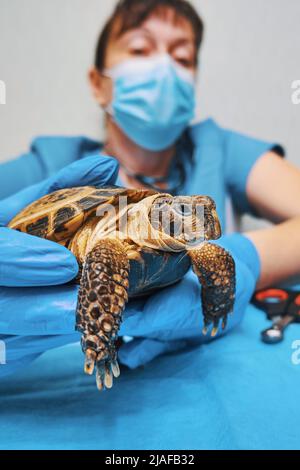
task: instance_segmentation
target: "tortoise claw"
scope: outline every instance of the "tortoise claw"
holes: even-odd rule
[[[105,387],[109,389],[112,388],[113,384],[113,376],[111,368],[111,364],[110,363],[106,363],[105,366],[105,375],[104,379]]]
[[[96,382],[98,390],[101,391],[104,389],[105,376],[105,372],[104,367],[99,367],[97,363],[96,378]]]
[[[211,333],[211,337],[215,337],[217,334],[219,330],[219,319],[215,319],[213,322],[213,326]],[[202,333],[204,336],[207,335],[209,328],[209,326],[212,322],[207,320],[202,330]],[[227,324],[228,316],[226,313],[222,318],[222,330],[225,330]]]
[[[111,366],[112,368],[113,375],[116,379],[117,378],[120,376],[120,370],[119,365],[117,361],[113,361]]]
[[[90,349],[87,349],[85,353],[85,357],[84,372],[89,375],[93,375],[95,365],[96,357],[96,352]]]
[[[214,325],[211,333],[211,337],[215,337],[217,335],[219,328],[219,320],[215,320],[214,323]],[[227,314],[223,316],[222,321],[222,330],[225,330],[227,323],[228,316]]]
[[[235,263],[230,253],[220,246],[210,243],[205,243],[201,248],[189,251],[189,254],[191,258],[194,271],[198,277],[202,287],[201,295],[202,301],[202,309],[204,316],[204,327],[203,334],[207,334],[208,326],[213,323],[211,335],[214,338],[218,332],[218,323],[222,318],[222,328],[225,329],[227,320],[227,315],[233,311],[235,296]]]
[[[215,337],[217,335],[218,331],[218,326],[214,326],[211,333],[211,337]]]
[[[208,326],[204,326],[202,330],[203,335],[206,336],[208,332]]]
[[[223,318],[222,323],[222,330],[225,330],[227,323],[228,318],[226,314]]]
[[[100,242],[90,251],[86,257],[81,277],[76,316],[76,329],[82,333],[81,343],[82,349],[85,354],[85,364],[84,369],[87,374],[92,375],[96,365],[96,382],[99,390],[110,389],[113,384],[113,377],[117,377],[121,374],[117,361],[116,345],[118,332],[122,318],[122,313],[128,298],[128,284],[129,262],[123,245],[116,240],[107,239]]]
[[[85,357],[84,371],[87,374],[92,376],[96,365],[96,382],[98,390],[110,389],[113,385],[113,377],[117,378],[121,374],[117,360],[116,348],[114,342],[105,341],[101,335],[87,335],[83,334],[82,339],[82,347]]]
[[[96,378],[96,382],[98,390],[101,391],[105,389],[109,389],[112,388],[113,384],[113,379],[114,375],[116,377],[115,373],[113,371],[117,371],[117,368],[119,371],[119,367],[116,368],[116,361],[113,362],[113,363],[108,360],[104,361],[102,360],[98,362],[97,363]]]

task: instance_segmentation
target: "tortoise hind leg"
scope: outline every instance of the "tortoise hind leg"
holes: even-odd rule
[[[119,369],[115,344],[125,304],[128,299],[128,284],[129,262],[124,249],[120,241],[107,239],[100,242],[87,256],[84,263],[79,292],[76,319],[76,330],[82,332],[82,349],[85,354],[85,373],[92,375],[96,363],[96,377],[97,385],[100,390],[104,388],[111,388],[113,379],[119,375]]]
[[[199,249],[188,251],[192,262],[193,269],[202,285],[202,304],[204,319],[204,326],[203,333],[206,334],[208,330],[208,326],[213,323],[212,337],[217,334],[219,322],[222,318],[222,328],[225,329],[227,321],[228,314],[233,310],[235,294],[235,263],[230,253],[220,246],[210,243],[204,243]]]

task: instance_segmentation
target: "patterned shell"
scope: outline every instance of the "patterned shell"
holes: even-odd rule
[[[26,233],[51,240],[63,244],[67,243],[88,218],[96,214],[97,208],[104,204],[111,204],[117,206],[119,196],[127,196],[128,203],[135,203],[155,193],[149,190],[135,190],[112,186],[97,188],[89,186],[58,190],[45,196],[31,204],[22,211],[9,223],[9,227]]]

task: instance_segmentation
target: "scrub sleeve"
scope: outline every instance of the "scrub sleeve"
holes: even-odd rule
[[[100,149],[99,143],[84,137],[54,137],[38,137],[31,144],[29,152],[22,155],[17,158],[4,163],[0,165],[0,200],[5,198],[29,186],[37,183],[53,175],[66,166],[80,159],[88,156],[93,152]]]
[[[266,153],[272,151],[283,158],[285,153],[283,148],[279,145],[274,143],[259,140],[237,133],[229,131],[225,131],[225,152],[226,156],[225,171],[225,177],[228,190],[235,207],[239,213],[255,213],[251,207],[247,198],[246,191],[248,176],[258,160]]]
[[[285,155],[282,147],[275,143],[260,140],[221,128],[212,118],[191,127],[189,131],[193,146],[192,165],[186,164],[188,177],[186,185],[182,192],[186,194],[204,194],[213,198],[216,204],[223,232],[226,233],[226,198],[230,199],[232,205],[239,214],[254,213],[247,198],[246,189],[248,177],[255,164],[266,152],[273,151],[281,156]],[[189,155],[184,155],[184,161],[189,162]]]

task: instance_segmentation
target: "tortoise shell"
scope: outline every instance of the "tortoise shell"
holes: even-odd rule
[[[98,389],[111,388],[113,377],[118,377],[120,372],[117,360],[116,341],[122,318],[122,312],[129,297],[143,295],[179,281],[192,266],[202,286],[201,294],[204,323],[203,334],[207,333],[209,324],[213,323],[212,336],[217,334],[220,318],[225,329],[228,313],[233,310],[235,287],[235,274],[234,261],[229,253],[221,247],[210,243],[205,243],[199,248],[188,251],[185,244],[179,245],[180,251],[165,250],[168,244],[164,244],[163,230],[158,231],[159,236],[155,243],[148,243],[147,237],[143,239],[142,226],[153,228],[154,224],[149,219],[147,210],[153,207],[153,201],[159,201],[158,193],[147,190],[133,190],[116,187],[97,188],[93,187],[76,187],[57,191],[44,197],[27,207],[11,221],[8,227],[62,244],[69,248],[76,257],[82,269],[76,280],[80,282],[76,312],[76,330],[81,332],[81,344],[85,357],[85,372],[91,375],[96,365],[96,380]],[[220,233],[214,202],[205,196],[196,196],[197,200],[204,205],[204,225],[208,227],[204,231],[206,238],[217,239]],[[132,232],[122,231],[121,222],[123,214],[127,214]],[[171,195],[164,195],[171,205],[184,205],[185,198],[170,200]],[[173,231],[167,235],[172,247],[178,241]],[[121,196],[126,196],[125,204],[118,204]],[[109,211],[108,204],[120,210]],[[118,224],[116,228],[109,229],[115,220]],[[125,236],[118,240],[118,234]]]
[[[19,231],[50,240],[55,241],[62,244],[66,244],[87,219],[96,214],[97,209],[100,205],[107,204],[117,205],[118,197],[122,195],[127,196],[128,203],[136,203],[149,196],[156,193],[150,190],[137,190],[127,189],[115,186],[109,186],[98,188],[89,186],[58,190],[45,196],[29,205],[22,211],[9,223],[9,227]]]
[[[59,243],[67,247],[78,230],[91,218],[95,215],[98,207],[104,204],[110,204],[117,205],[119,196],[127,196],[128,203],[136,203],[157,193],[151,190],[143,190],[127,189],[115,186],[109,186],[98,188],[89,186],[58,190],[45,196],[29,205],[14,218],[9,224],[10,228]],[[130,260],[129,292],[131,296],[143,295],[157,289],[175,283],[181,279],[190,267],[190,260],[185,252],[173,253],[156,250],[144,247],[141,251],[141,261]]]

